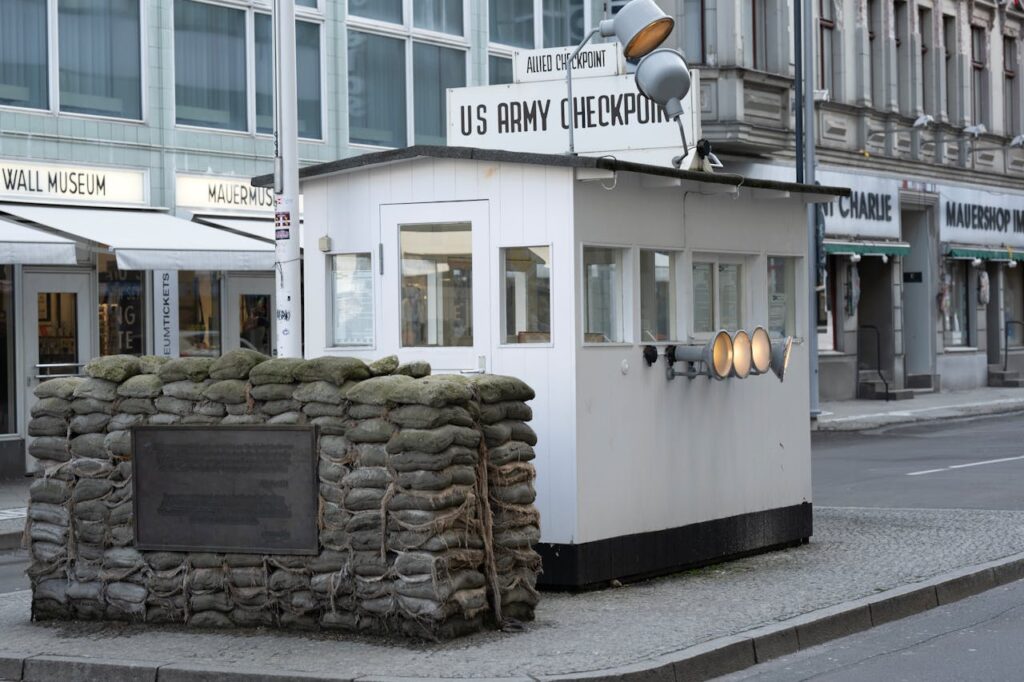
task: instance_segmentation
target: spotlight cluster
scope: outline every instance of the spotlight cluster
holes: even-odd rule
[[[784,378],[789,363],[793,342],[793,337],[772,341],[764,327],[757,326],[750,334],[741,329],[732,334],[724,330],[717,332],[711,340],[703,345],[669,346],[664,350],[668,365],[667,378],[671,380],[679,375],[692,379],[699,376],[705,376],[719,380],[734,378],[740,379],[773,372],[781,382]],[[677,362],[686,363],[686,370],[681,372],[674,369]]]

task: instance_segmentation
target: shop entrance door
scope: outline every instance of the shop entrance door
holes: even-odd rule
[[[40,382],[51,378],[81,375],[85,363],[96,354],[97,324],[97,298],[94,288],[94,276],[91,271],[67,269],[55,270],[31,270],[25,269],[22,302],[24,313],[23,344],[26,382],[25,401],[25,433],[35,399],[33,392]]]
[[[488,205],[486,201],[465,201],[381,206],[382,284],[381,347],[397,353],[402,361],[425,360],[438,372],[482,373],[488,371],[492,307],[490,303],[491,265],[488,255],[489,233]]]
[[[916,210],[901,212],[903,239],[911,245],[910,253],[902,258],[903,295],[902,304],[905,375],[908,387],[929,388],[933,385],[935,354],[935,308],[934,283],[937,277],[934,271],[934,258],[929,226],[933,210]]]
[[[275,279],[273,275],[263,276],[250,275],[240,276],[228,275],[227,280],[227,308],[225,326],[225,351],[241,348],[254,350],[269,356],[276,356],[276,326],[274,321],[275,301]]]

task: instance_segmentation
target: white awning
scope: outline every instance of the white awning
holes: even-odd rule
[[[0,203],[0,216],[5,216],[56,231],[58,235],[88,242],[97,247],[106,247],[115,254],[119,269],[131,270],[272,270],[275,262],[274,245],[255,239],[178,218],[161,211],[80,208],[6,203]]]
[[[74,241],[47,232],[4,220],[0,220],[0,264],[43,265],[76,265],[76,246]]]
[[[194,215],[193,220],[200,223],[214,226],[238,233],[269,241],[275,243],[275,230],[273,217],[264,219],[214,215],[210,214]],[[300,225],[300,247],[304,247],[304,228]]]

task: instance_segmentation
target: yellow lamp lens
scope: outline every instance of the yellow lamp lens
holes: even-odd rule
[[[771,342],[768,332],[762,327],[756,327],[751,336],[751,357],[754,370],[759,374],[763,374],[769,371],[771,359]]]
[[[717,378],[726,378],[730,373],[733,366],[733,343],[727,332],[722,331],[717,334],[713,342],[712,353],[713,370]]]
[[[669,17],[661,17],[646,26],[636,34],[624,49],[624,56],[628,59],[633,60],[641,58],[655,49],[668,37],[674,26],[674,20]]]
[[[751,339],[745,331],[740,330],[732,337],[733,347],[733,375],[739,378],[746,378],[750,373],[752,358],[752,354]]]

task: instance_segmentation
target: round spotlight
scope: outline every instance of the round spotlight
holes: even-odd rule
[[[690,90],[691,82],[690,74],[684,58],[678,51],[666,47],[652,52],[642,59],[636,70],[635,81],[640,92],[664,108],[666,115],[670,118],[676,118],[683,114],[682,101]]]
[[[603,36],[615,35],[623,47],[623,54],[627,60],[636,60],[655,50],[670,34],[675,24],[674,20],[663,12],[653,0],[632,0],[623,7],[614,18],[601,22],[600,31]]]
[[[770,370],[771,364],[771,342],[770,337],[765,327],[757,326],[751,335],[751,358],[753,367],[752,372],[757,375],[765,374]]]
[[[714,378],[721,380],[726,379],[731,374],[733,367],[733,342],[728,332],[723,330],[717,333],[710,345],[710,361],[708,364]]]
[[[772,344],[772,349],[771,368],[782,383],[791,357],[793,342],[793,337],[787,337],[785,340],[776,342]]]
[[[752,345],[750,336],[743,330],[739,330],[732,336],[733,348],[733,367],[732,376],[742,379],[747,377],[750,373],[752,366]]]

